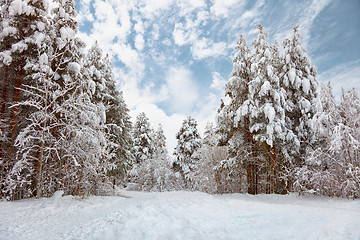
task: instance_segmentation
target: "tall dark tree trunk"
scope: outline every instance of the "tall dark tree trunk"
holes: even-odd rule
[[[1,131],[4,135],[5,126],[4,128],[3,124],[5,124],[5,109],[6,105],[7,89],[8,68],[8,67],[9,66],[5,66],[4,68],[3,85],[1,110],[1,121],[3,121],[3,122],[1,126]],[[4,146],[2,145],[5,143],[1,142],[0,145],[0,159],[4,158],[3,157],[3,150]],[[1,169],[3,173],[3,168],[4,166],[2,164]]]
[[[14,145],[16,137],[17,137],[18,129],[18,122],[19,108],[18,106],[14,106],[16,107],[12,108],[11,121],[11,141],[10,150],[9,152],[11,157],[13,156],[15,147]],[[23,64],[19,66],[18,74],[17,74],[14,98],[12,104],[16,104],[18,103],[20,99],[20,95],[21,91],[20,88],[22,83],[23,71]]]

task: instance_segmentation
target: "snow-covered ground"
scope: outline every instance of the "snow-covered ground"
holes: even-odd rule
[[[83,200],[70,196],[58,198],[25,200],[12,202],[0,202],[0,239],[116,239],[264,239],[268,240],[273,239],[360,239],[360,200],[333,199],[318,197],[299,197],[295,195],[280,196],[276,195],[261,195],[255,196],[235,194],[225,195],[211,195],[195,192],[176,192],[154,193],[130,192],[122,191],[123,196],[103,197],[90,197]]]

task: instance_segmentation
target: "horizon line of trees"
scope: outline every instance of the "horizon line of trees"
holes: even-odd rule
[[[292,38],[284,40],[281,49],[276,42],[270,45],[262,25],[258,25],[259,32],[251,50],[241,34],[236,47],[237,52],[233,60],[233,69],[225,88],[226,101],[222,101],[217,113],[215,126],[209,122],[202,139],[198,131],[196,120],[190,116],[185,119],[176,136],[177,144],[172,159],[166,149],[166,141],[161,124],[155,132],[144,112],[139,114],[133,125],[121,91],[117,90],[108,55],[104,55],[96,43],[85,53],[85,44],[76,35],[78,27],[74,0],[54,0],[55,5],[51,10],[47,1],[37,1],[2,1],[0,11],[0,96],[1,100],[0,125],[0,195],[9,200],[37,197],[50,197],[57,189],[73,195],[103,195],[113,193],[116,185],[122,185],[134,190],[154,191],[193,190],[211,193],[247,193],[251,194],[296,192],[339,197],[358,198],[360,194],[360,100],[355,90],[342,93],[341,102],[336,104],[330,84],[326,86],[318,83],[316,79],[317,72],[301,43],[298,28],[294,27]]]

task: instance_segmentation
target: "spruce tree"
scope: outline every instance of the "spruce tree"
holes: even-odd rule
[[[173,167],[174,171],[180,173],[181,177],[185,184],[185,188],[192,189],[193,187],[193,178],[194,172],[197,167],[198,162],[200,158],[201,138],[199,133],[197,129],[197,123],[195,119],[190,116],[184,120],[180,129],[176,136],[177,141],[177,145],[174,151],[175,159],[173,163]]]
[[[137,116],[133,129],[133,152],[135,159],[135,164],[140,164],[144,161],[153,157],[155,149],[154,148],[154,137],[153,130],[150,125],[149,120],[145,114],[146,113],[141,113]]]
[[[123,181],[130,166],[132,161],[131,147],[132,143],[131,136],[132,124],[130,120],[129,111],[123,98],[122,92],[117,90],[111,67],[111,63],[108,55],[103,56],[102,51],[96,42],[95,45],[91,47],[86,56],[84,65],[85,71],[84,75],[85,75],[88,85],[88,90],[91,97],[91,101],[98,104],[102,103],[105,107],[106,119],[106,136],[108,143],[108,149],[110,156],[109,160],[112,165],[112,170],[108,173],[114,177],[113,181],[119,180]]]
[[[312,64],[305,49],[301,44],[301,36],[296,25],[293,30],[293,35],[291,39],[285,39],[283,43],[284,49],[279,75],[282,87],[285,89],[287,97],[286,98],[285,110],[286,118],[286,125],[289,130],[286,137],[286,140],[291,143],[287,149],[290,156],[299,164],[300,159],[299,156],[304,156],[307,151],[311,150],[311,145],[315,140],[311,138],[314,136],[311,126],[311,120],[317,111],[318,100],[317,98],[318,84],[316,80],[317,70]]]
[[[314,150],[308,152],[306,156],[306,160],[302,166],[295,169],[295,175],[294,190],[300,193],[311,193],[319,195],[354,198],[359,198],[360,163],[358,151],[360,147],[359,125],[360,102],[359,98],[354,90],[342,94],[341,104],[337,104],[333,95],[332,90],[330,85],[326,86],[322,85],[320,93],[321,106],[320,110],[316,114],[313,123],[317,140]]]
[[[242,176],[248,176],[245,180],[247,183],[247,192],[254,194],[256,191],[255,182],[256,163],[255,144],[252,133],[250,131],[250,119],[249,115],[252,110],[248,107],[252,100],[249,97],[249,84],[252,79],[253,74],[251,70],[252,61],[251,60],[252,56],[244,38],[240,35],[236,48],[237,51],[233,60],[233,68],[228,81],[225,86],[225,94],[230,100],[228,104],[222,103],[218,111],[216,122],[217,123],[216,132],[219,136],[219,144],[228,146],[228,154],[227,159],[220,162],[216,168],[216,177],[218,184],[218,192],[242,192]]]
[[[220,162],[216,169],[219,179],[233,179],[229,175],[235,176],[238,182],[237,187],[235,182],[218,181],[224,183],[221,191],[237,188],[239,192],[243,187],[243,182],[246,182],[247,193],[256,194],[260,192],[285,192],[291,190],[291,169],[295,163],[301,164],[301,158],[314,142],[311,125],[317,109],[317,83],[315,78],[316,72],[299,40],[300,37],[295,27],[293,39],[284,42],[285,54],[281,55],[276,43],[271,46],[267,41],[268,34],[264,32],[263,25],[258,25],[259,34],[253,42],[254,50],[252,54],[241,36],[237,46],[238,51],[234,59],[234,66],[228,82],[225,87],[225,93],[230,99],[227,104],[222,103],[217,116],[217,132],[220,137],[220,144],[228,145],[229,153],[227,160]],[[246,180],[239,177],[244,175],[246,170]]]
[[[166,141],[166,137],[165,137],[163,129],[161,124],[159,124],[158,129],[155,131],[154,136],[154,146],[155,154],[156,156],[167,155],[168,151],[167,152]]]
[[[27,77],[28,74],[24,68],[28,61],[33,61],[39,58],[38,46],[45,42],[47,37],[47,30],[49,26],[48,19],[48,1],[1,1],[0,6],[0,72],[3,81],[0,85],[1,97],[1,130],[3,137],[0,143],[1,179],[4,180],[16,162],[16,153],[15,140],[20,131],[28,124],[27,120],[25,116],[29,113],[29,109],[18,104],[20,102],[26,99],[24,92],[20,90],[24,84],[30,85],[31,77]],[[0,188],[4,190],[3,182]]]

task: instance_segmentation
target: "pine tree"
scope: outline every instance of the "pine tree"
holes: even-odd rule
[[[227,148],[223,146],[218,146],[218,137],[215,132],[215,128],[214,128],[212,123],[209,122],[206,126],[203,139],[202,138],[202,143],[200,151],[201,152],[201,156],[197,164],[198,166],[195,173],[196,182],[195,189],[197,190],[209,193],[216,193],[218,184],[216,180],[216,172],[214,169],[222,160],[226,159],[227,155]]]
[[[281,84],[287,93],[285,108],[286,113],[286,124],[289,131],[286,137],[287,140],[292,143],[288,149],[288,154],[294,158],[298,164],[300,160],[298,156],[304,156],[306,152],[310,150],[310,146],[313,142],[312,136],[314,136],[311,127],[311,120],[317,111],[316,107],[318,104],[317,94],[318,88],[318,84],[316,80],[317,71],[311,62],[304,47],[302,46],[300,41],[301,37],[296,25],[293,30],[293,35],[291,39],[284,40],[284,51],[282,59],[280,77]]]
[[[233,61],[233,69],[230,75],[228,83],[225,86],[225,95],[230,98],[230,102],[227,104],[222,103],[218,111],[216,121],[217,123],[216,132],[219,136],[219,145],[228,145],[228,155],[227,159],[220,162],[216,168],[215,167],[218,192],[242,192],[243,175],[247,176],[247,191],[250,193],[255,193],[255,179],[256,165],[255,166],[256,158],[254,149],[255,145],[252,133],[250,131],[250,120],[249,115],[252,110],[247,107],[252,102],[249,98],[249,84],[252,79],[252,75],[251,67],[252,63],[251,59],[252,57],[251,52],[246,43],[245,39],[240,35],[239,40],[236,47],[237,51]]]
[[[105,175],[109,168],[107,152],[107,145],[104,137],[105,111],[103,104],[92,103],[82,71],[82,57],[81,48],[85,45],[76,36],[77,27],[75,6],[73,1],[60,1],[54,9],[52,15],[46,15],[46,25],[36,24],[42,32],[27,40],[34,43],[34,53],[32,58],[27,60],[23,68],[26,72],[26,82],[20,90],[29,98],[13,103],[12,108],[22,107],[30,110],[25,114],[29,122],[27,127],[22,129],[16,138],[15,145],[17,147],[16,162],[6,178],[6,189],[10,199],[33,196],[36,188],[36,197],[49,196],[57,190],[64,189],[66,194],[100,194],[99,190],[109,185]],[[21,9],[27,9],[24,4]]]
[[[296,177],[294,185],[295,191],[302,193],[306,192],[319,195],[355,198],[359,198],[360,163],[359,154],[360,143],[359,128],[360,102],[356,92],[353,90],[342,94],[342,100],[339,106],[336,103],[330,85],[326,86],[321,86],[320,96],[321,104],[321,110],[316,114],[313,122],[316,136],[319,140],[316,144],[317,148],[311,151],[307,154],[305,163],[300,167],[295,170]]]
[[[213,128],[213,123],[209,122],[208,122],[205,128],[204,136],[203,139],[202,143],[203,145],[207,145],[212,147],[217,145],[217,139],[214,127]]]
[[[132,161],[131,147],[132,143],[131,136],[132,124],[130,120],[129,111],[125,103],[122,93],[117,90],[116,83],[113,79],[113,75],[111,67],[111,63],[108,54],[104,57],[99,46],[95,42],[95,45],[91,47],[87,54],[84,65],[85,71],[85,77],[88,83],[88,90],[90,95],[92,96],[91,101],[95,103],[101,103],[104,105],[106,113],[106,125],[108,146],[108,150],[111,156],[110,160],[112,165],[112,169],[110,173],[114,178],[113,182],[117,179],[123,181],[130,166]]]
[[[63,168],[66,173],[66,182],[63,180],[66,192],[74,194],[103,194],[112,189],[107,174],[111,169],[105,133],[106,111],[104,104],[100,102],[92,101],[92,95],[88,84],[89,80],[85,74],[87,71],[83,69],[83,60],[84,56],[82,52],[84,44],[76,35],[78,28],[78,24],[76,20],[76,11],[74,1],[71,0],[59,1],[59,6],[54,9],[53,27],[54,49],[58,52],[58,56],[53,64],[57,70],[56,80],[65,90],[70,84],[76,87],[57,102],[61,107],[59,111],[59,118],[64,121],[64,127],[61,132],[61,138],[64,139],[63,143],[64,155]]]
[[[21,129],[27,125],[27,120],[25,117],[29,110],[17,104],[26,98],[20,89],[23,84],[28,84],[31,78],[27,78],[24,67],[27,62],[38,58],[37,45],[41,44],[46,36],[46,29],[48,26],[47,13],[48,15],[48,6],[47,1],[2,1],[0,5],[0,73],[3,81],[0,87],[1,95],[1,116],[3,139],[0,143],[0,159],[3,163],[1,169],[1,179],[4,180],[16,162],[16,153],[15,140]],[[3,189],[3,184],[1,184],[1,189]]]
[[[137,164],[141,163],[147,159],[149,159],[153,157],[154,153],[154,137],[153,130],[150,125],[149,120],[145,114],[146,113],[140,113],[137,117],[134,125],[133,132],[133,152],[135,159],[135,164]]]
[[[177,145],[175,149],[174,154],[176,158],[173,163],[173,168],[175,172],[179,172],[185,184],[185,188],[193,189],[193,178],[194,172],[197,167],[197,164],[200,158],[201,138],[199,133],[197,129],[197,124],[196,120],[189,116],[184,120],[182,125],[179,131],[176,135]]]
[[[355,89],[353,89],[345,93],[343,89],[339,110],[342,118],[342,123],[335,128],[330,147],[331,154],[338,156],[338,161],[342,163],[343,168],[342,175],[340,179],[340,188],[342,197],[355,198],[359,198],[360,196],[360,145],[360,99]]]
[[[240,191],[244,181],[241,177],[246,169],[246,184],[248,193],[255,194],[262,192],[274,192],[281,193],[291,190],[291,169],[295,162],[301,165],[301,158],[315,141],[311,128],[312,120],[317,110],[317,91],[316,72],[299,40],[300,37],[295,27],[293,39],[284,41],[285,55],[280,55],[277,43],[270,45],[267,41],[268,34],[264,32],[263,25],[258,25],[259,34],[253,42],[254,50],[252,54],[241,36],[237,46],[238,51],[234,59],[234,66],[228,82],[225,88],[226,94],[230,99],[228,104],[222,103],[217,115],[217,132],[220,137],[220,144],[228,145],[229,152],[228,159],[222,162],[216,167],[219,183],[223,178],[230,179],[229,174],[233,175],[239,181],[237,187],[235,181],[231,181],[221,187],[221,192],[236,188]]]
[[[314,145],[314,150],[308,152],[306,155],[304,164],[294,169],[295,177],[294,190],[300,193],[308,192],[322,195],[335,196],[339,184],[334,173],[330,169],[336,169],[336,162],[329,150],[330,145],[336,126],[341,122],[341,118],[338,107],[333,96],[332,90],[330,83],[326,86],[321,84],[319,93],[320,103],[319,110],[315,115],[312,123],[315,135],[318,140]]]

